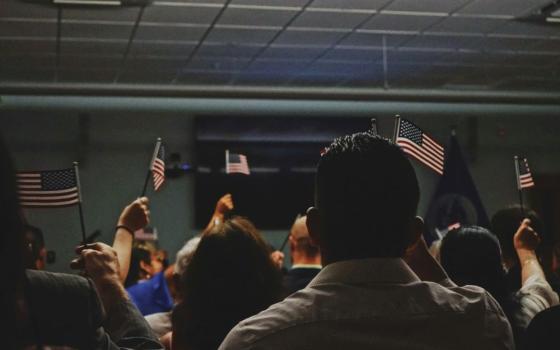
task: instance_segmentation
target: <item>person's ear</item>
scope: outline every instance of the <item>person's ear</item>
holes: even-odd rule
[[[321,224],[322,226],[321,220],[320,213],[318,209],[314,207],[310,207],[307,211],[306,225],[311,241],[314,246],[321,247]]]
[[[415,245],[422,236],[424,232],[425,227],[423,219],[419,216],[417,216],[412,219],[409,227],[408,238],[408,247],[411,247]]]

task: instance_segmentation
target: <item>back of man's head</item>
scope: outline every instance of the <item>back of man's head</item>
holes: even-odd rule
[[[312,243],[306,224],[307,216],[303,216],[296,219],[291,229],[290,233],[290,237],[292,252],[292,259],[295,252],[302,255],[306,258],[311,259],[319,257],[319,248]]]
[[[416,212],[419,199],[419,187],[413,167],[398,146],[386,139],[366,133],[358,133],[336,139],[327,149],[319,161],[316,180],[316,206],[319,211],[321,224],[321,250],[327,249],[331,259],[341,260],[374,257],[401,257],[409,243],[409,234]]]

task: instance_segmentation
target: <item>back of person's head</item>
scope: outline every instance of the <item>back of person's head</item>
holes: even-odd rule
[[[182,301],[173,309],[173,348],[195,350],[216,349],[228,333],[238,322],[263,310],[279,299],[281,292],[281,282],[279,272],[271,261],[266,243],[251,222],[242,218],[234,217],[215,227],[203,235],[199,244],[182,277]]]
[[[316,206],[320,214],[321,226],[321,250],[327,249],[334,260],[375,257],[402,257],[410,240],[408,234],[416,213],[419,197],[419,187],[413,167],[401,149],[391,141],[368,133],[357,133],[335,139],[320,159],[317,170],[316,181]]]
[[[45,245],[43,233],[41,229],[37,227],[27,224],[25,224],[24,228],[25,236],[24,234],[26,249],[25,262],[26,268],[31,269],[44,269],[45,261]]]
[[[529,218],[531,221],[531,227],[538,233],[542,239],[545,235],[544,224],[536,212],[527,208],[522,208],[518,205],[514,205],[500,210],[494,214],[491,220],[491,228],[493,233],[498,237],[502,249],[502,253],[505,259],[515,263],[517,260],[517,256],[513,244],[513,237],[524,218]]]
[[[175,262],[174,269],[174,273],[178,275],[182,275],[185,271],[197,248],[200,242],[201,238],[200,236],[195,236],[187,241],[179,251],[177,252]]]
[[[482,287],[488,291],[501,303],[507,296],[507,288],[504,269],[502,265],[500,244],[496,238],[491,232],[484,228],[476,226],[464,226],[458,229],[450,231],[443,239],[440,246],[440,262],[452,280],[459,285],[476,285]]]
[[[293,252],[296,251],[301,254],[308,258],[312,258],[316,257],[320,254],[318,246],[313,243],[310,237],[306,224],[307,216],[303,216],[296,219],[290,231],[290,240],[293,244],[290,245]]]
[[[16,189],[15,170],[10,154],[0,135],[0,221],[3,225],[0,235],[0,263],[4,268],[2,274],[2,281],[0,285],[0,322],[7,336],[2,338],[2,347],[7,349],[18,348],[18,341],[16,334],[16,323],[18,312],[16,306],[18,297],[21,296],[24,277],[24,251],[23,228],[24,222]]]
[[[127,277],[125,281],[125,287],[129,287],[148,277],[149,273],[146,269],[151,263],[151,252],[143,248],[138,247],[134,247],[131,252],[130,265],[129,271]]]

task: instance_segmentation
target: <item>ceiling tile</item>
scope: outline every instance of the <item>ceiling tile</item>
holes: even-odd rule
[[[128,58],[125,64],[125,69],[128,70],[178,70],[184,66],[186,62],[186,58],[176,57],[152,57],[148,58],[135,56]]]
[[[235,57],[239,57],[244,58],[253,56],[262,49],[262,46],[235,45],[203,45],[198,49],[198,54],[202,56],[216,56]]]
[[[381,49],[348,49],[336,47],[330,50],[321,57],[328,60],[329,59],[352,60],[361,61],[359,60],[372,61],[380,61],[383,57],[383,53]]]
[[[275,45],[270,46],[258,57],[263,58],[292,58],[298,60],[312,59],[316,57],[325,51],[327,47],[320,48],[306,47],[286,47]]]
[[[358,32],[351,34],[340,42],[340,45],[364,46],[369,47],[383,47],[383,36],[385,36],[385,40],[387,47],[395,47],[399,45],[404,41],[409,40],[414,36],[410,35],[400,35],[384,34],[386,35],[378,34]]]
[[[13,68],[17,69],[18,67],[22,68],[26,67],[31,69],[39,67],[43,68],[54,68],[55,64],[55,57],[54,52],[50,54],[31,55],[27,54],[8,54],[0,55],[0,66],[5,68],[6,67]]]
[[[116,70],[121,66],[122,56],[118,55],[105,56],[95,55],[60,55],[60,69],[82,69],[86,67],[93,69],[99,69],[103,68]]]
[[[91,7],[83,8],[65,7],[62,12],[62,19],[65,20],[71,19],[72,20],[106,21],[123,21],[133,24],[136,20],[140,11],[140,7]]]
[[[462,8],[458,13],[470,14],[493,15],[503,15],[519,17],[527,14],[533,9],[544,5],[545,4],[550,3],[550,0],[530,0],[532,1],[524,0],[477,0]]]
[[[64,39],[65,37],[80,38],[93,38],[97,39],[101,38],[114,39],[124,39],[128,40],[132,31],[133,27],[132,25],[108,25],[86,24],[81,24],[62,22],[61,35]]]
[[[530,38],[524,39],[520,38],[498,37],[488,37],[481,42],[481,49],[486,50],[524,50],[528,49],[535,44],[535,39]]]
[[[294,76],[301,73],[302,69],[308,66],[312,61],[310,60],[273,60],[259,59],[254,61],[247,70],[248,73],[255,74],[266,74],[271,76],[280,75],[285,75]]]
[[[10,39],[6,40],[0,39],[0,52],[7,53],[38,53],[55,52],[56,46],[56,42],[55,38],[44,39],[46,40],[35,39],[37,40],[16,40]]]
[[[49,82],[53,81],[55,75],[53,69],[38,69],[34,68],[16,69],[8,69],[8,70],[0,68],[0,81],[9,82]]]
[[[57,28],[56,23],[19,22],[4,21],[0,21],[0,36],[5,37],[11,36],[20,37],[52,37],[56,38],[56,34]]]
[[[74,82],[97,83],[111,83],[116,75],[117,71],[112,69],[63,69],[58,72],[58,80],[64,82]]]
[[[61,43],[61,54],[112,54],[123,55],[127,45],[127,41],[122,40],[118,42],[86,40],[71,40],[62,38]]]
[[[488,19],[478,18],[452,17],[448,17],[429,28],[429,32],[459,33],[481,33],[479,34],[490,32],[505,24],[507,20]]]
[[[402,11],[421,12],[436,12],[449,13],[459,8],[471,0],[420,0],[422,1],[414,0],[396,0],[386,7],[386,10]]]
[[[431,63],[447,55],[443,52],[431,52],[423,51],[405,50],[399,49],[401,50],[391,50],[387,52],[389,66],[395,63]]]
[[[147,83],[152,84],[167,84],[171,82],[176,75],[177,71],[175,70],[167,71],[155,70],[149,69],[151,70],[126,70],[121,73],[118,80],[119,83],[128,83],[145,84]]]
[[[558,35],[560,31],[557,25],[544,25],[533,23],[514,21],[509,21],[505,22],[502,26],[497,27],[493,32],[494,33],[513,35],[526,36],[543,36]]]
[[[478,48],[484,37],[461,36],[447,35],[426,34],[416,36],[410,40],[402,43],[401,47],[421,49],[428,50],[432,49],[443,50],[468,49],[473,49]]]
[[[305,11],[290,25],[294,27],[311,27],[334,28],[353,28],[359,25],[363,21],[371,15],[360,13],[348,13],[326,12],[319,12]]]
[[[380,14],[375,16],[361,27],[367,29],[384,30],[407,31],[421,31],[442,20],[442,18],[438,16],[419,16],[383,14]]]
[[[351,9],[359,9],[376,10],[381,8],[391,1],[389,0],[314,0],[311,6],[313,7],[328,8]]]
[[[160,26],[141,25],[137,29],[135,36],[135,40],[152,40],[156,41],[159,40],[186,41],[197,42],[202,36],[207,28],[195,27],[196,28],[188,27]]]
[[[249,5],[268,6],[278,6],[299,7],[304,6],[309,0],[232,0],[231,4]]]
[[[207,42],[230,44],[265,43],[269,42],[277,32],[277,30],[244,29],[231,29],[213,28],[210,32],[206,39]]]
[[[214,73],[210,72],[198,72],[200,71],[193,72],[185,71],[187,72],[182,72],[177,81],[178,84],[189,85],[221,85],[228,84],[232,77],[232,73],[218,72]]]
[[[177,56],[182,56],[187,57],[192,52],[196,45],[193,43],[188,44],[159,42],[158,41],[152,42],[148,42],[140,40],[134,40],[131,46],[130,51],[130,56],[144,55]]]
[[[345,34],[338,32],[311,31],[287,30],[282,33],[273,43],[280,44],[297,44],[320,45],[333,45]]]
[[[0,13],[0,18],[5,17],[30,18],[42,18],[57,19],[57,9],[53,6],[49,6],[38,4],[34,4],[26,2],[19,0],[2,0],[2,3]]]
[[[219,12],[221,8],[211,7],[187,7],[165,6],[151,6],[146,8],[142,20],[147,22],[174,23],[186,23],[207,24],[211,23]]]
[[[282,27],[299,12],[292,10],[266,10],[256,9],[234,8],[227,8],[222,15],[217,23],[218,24],[256,26],[277,26]]]
[[[216,71],[230,71],[240,69],[246,66],[249,62],[249,58],[241,59],[242,58],[235,59],[231,59],[223,57],[208,57],[196,56],[183,68],[186,70],[193,70]]]

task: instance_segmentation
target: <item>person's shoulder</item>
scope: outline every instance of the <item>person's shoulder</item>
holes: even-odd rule
[[[297,292],[288,297],[284,300],[271,306],[258,314],[242,321],[233,328],[226,337],[219,350],[249,349],[256,343],[290,328],[306,322],[310,316],[312,311],[312,296],[308,289],[304,289]]]
[[[70,296],[89,296],[93,287],[91,281],[84,277],[77,275],[34,270],[26,270],[26,276],[32,295],[36,291],[42,295],[48,295],[55,296],[58,298],[64,298]]]

